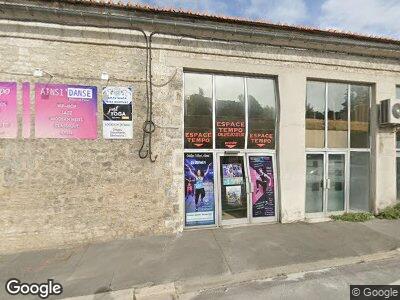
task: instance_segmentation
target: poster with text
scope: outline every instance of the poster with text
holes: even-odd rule
[[[125,87],[105,87],[103,90],[103,137],[106,139],[133,139],[132,107],[132,97],[133,93],[131,88]]]
[[[186,153],[184,158],[185,170],[185,225],[187,226],[210,225],[215,224],[215,209],[214,188],[213,155],[210,153]]]
[[[223,176],[223,185],[239,185],[243,184],[243,176],[242,165],[239,163],[230,163],[228,164],[222,164]]]
[[[17,82],[0,82],[0,138],[16,138],[18,130],[17,123]]]
[[[87,86],[60,84],[43,84],[39,83],[35,85],[35,109],[36,113],[35,124],[35,137],[40,138],[80,139],[97,139],[97,88],[92,86]]]
[[[218,148],[222,148],[233,149],[238,148],[242,149],[245,145],[245,138],[246,126],[244,120],[234,121],[226,121],[221,118],[217,119],[216,126],[216,135],[217,133],[216,146]]]
[[[251,181],[253,193],[252,192],[252,197],[253,217],[270,217],[275,216],[275,189],[274,176],[273,163],[272,156],[249,156],[250,174]]]

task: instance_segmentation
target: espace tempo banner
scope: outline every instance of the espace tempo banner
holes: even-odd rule
[[[103,137],[106,139],[129,139],[133,138],[132,106],[132,89],[127,87],[105,87],[103,90]]]
[[[212,153],[186,153],[184,158],[185,168],[185,226],[208,225],[215,224],[215,210],[214,187],[213,158]]]
[[[272,156],[250,156],[249,159],[250,171],[251,183],[253,187],[252,199],[253,211],[253,217],[268,217],[275,216],[275,187],[274,178],[273,163]]]
[[[41,84],[39,83],[35,85],[35,108],[36,112],[35,125],[35,134],[37,138],[89,139],[97,139],[97,88],[92,86],[69,85],[63,84]]]
[[[0,138],[16,138],[18,130],[17,123],[17,82],[0,82]]]

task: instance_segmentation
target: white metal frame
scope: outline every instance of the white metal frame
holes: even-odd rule
[[[347,140],[348,148],[328,148],[328,113],[329,109],[328,104],[328,91],[330,83],[337,83],[333,81],[320,79],[315,79],[315,81],[319,81],[325,83],[325,118],[324,141],[324,148],[306,148],[306,154],[324,154],[324,181],[326,177],[328,158],[329,154],[341,153],[345,153],[345,202],[345,211],[331,212],[325,211],[327,196],[324,188],[324,212],[320,213],[306,213],[306,218],[316,218],[325,217],[328,215],[342,214],[344,212],[352,212],[356,210],[350,210],[350,154],[353,152],[366,152],[371,153],[371,145],[372,141],[371,134],[371,124],[370,122],[369,135],[369,148],[351,148],[350,138],[351,134],[351,86],[354,85],[367,85],[366,84],[350,82],[339,82],[347,85],[348,89],[347,93],[348,113],[348,121],[347,119],[348,127]],[[372,88],[369,84],[369,96],[370,118],[371,121]],[[370,158],[370,171],[372,162]]]
[[[219,210],[218,221],[218,225],[223,226],[237,225],[242,224],[246,224],[250,222],[249,216],[250,218],[249,209],[250,211],[249,202],[249,188],[248,184],[247,163],[246,157],[245,153],[241,152],[235,154],[231,154],[223,152],[217,154],[217,159],[218,173],[217,177],[218,201]],[[245,182],[246,190],[247,212],[247,216],[244,218],[240,218],[228,220],[222,220],[222,195],[221,190],[223,186],[222,183],[222,177],[220,165],[221,165],[221,157],[232,156],[242,157],[244,166],[243,174]]]
[[[277,121],[279,113],[278,93],[276,77],[270,75],[253,77],[244,75],[228,74],[197,71],[187,71],[182,74],[189,73],[210,75],[212,78],[212,117],[213,149],[198,149],[192,148],[188,149],[184,149],[184,153],[213,153],[214,187],[215,215],[215,224],[210,225],[186,226],[186,221],[185,202],[182,217],[184,221],[184,229],[210,228],[240,224],[246,224],[266,222],[276,222],[279,220],[280,206],[280,200],[278,178],[278,173],[276,155],[276,143],[278,136],[278,130]],[[230,149],[224,149],[216,148],[216,91],[215,76],[220,75],[243,77],[244,83],[245,107],[245,119],[246,123],[245,134],[245,149],[233,149],[239,151],[239,155],[243,155],[246,175],[247,200],[248,210],[248,217],[245,222],[232,223],[228,222],[221,223],[220,177],[219,157],[225,155],[232,155],[224,152]],[[247,149],[248,143],[248,109],[247,78],[268,78],[274,80],[275,88],[275,136],[274,149]],[[249,170],[248,155],[257,156],[272,156],[273,160],[275,204],[275,217],[264,217],[252,218],[252,204],[249,193],[250,189],[250,183],[248,178]],[[182,105],[185,106],[185,76],[183,76]],[[184,124],[185,110],[183,108],[181,118]],[[183,129],[181,137],[184,142],[185,134]],[[183,171],[182,179],[184,183],[185,178],[185,174]]]
[[[249,198],[248,200],[250,209],[249,212],[249,217],[250,223],[257,223],[276,222],[278,221],[279,207],[278,203],[279,196],[277,180],[277,173],[275,153],[270,152],[270,153],[264,151],[262,152],[246,152],[247,172],[247,178],[249,189]],[[275,216],[271,217],[253,217],[252,192],[252,185],[250,175],[250,168],[249,157],[252,156],[272,156],[273,169],[274,177],[273,176],[274,184],[274,198]]]

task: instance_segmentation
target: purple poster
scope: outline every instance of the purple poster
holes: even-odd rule
[[[16,138],[18,130],[17,123],[17,86],[16,82],[0,82],[0,138]]]
[[[36,112],[35,125],[35,135],[39,138],[54,138],[77,139],[97,139],[97,88],[92,86],[85,86],[61,84],[36,84],[35,89],[35,108]]]
[[[270,217],[275,216],[275,189],[274,178],[273,163],[272,156],[249,156],[250,173],[252,188],[252,197],[253,217]]]
[[[212,153],[186,153],[184,158],[185,168],[185,226],[208,225],[215,224],[215,211],[214,188],[213,157]]]

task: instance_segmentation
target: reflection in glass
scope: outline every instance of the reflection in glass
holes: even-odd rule
[[[397,191],[397,200],[400,201],[400,157],[398,157],[400,156],[396,157],[396,175]]]
[[[248,137],[248,148],[253,149],[263,148],[274,149],[275,145],[275,103],[276,99],[275,92],[275,81],[272,79],[265,79],[249,78],[247,81],[248,105],[248,121],[249,123],[248,128],[249,132]]]
[[[344,84],[336,83],[329,83],[328,86],[328,148],[344,148],[348,147],[348,85]]]
[[[329,183],[328,188],[328,211],[344,211],[345,189],[345,158],[344,154],[329,154],[328,159],[328,179]]]
[[[184,120],[185,142],[185,148],[212,148],[213,141],[212,132],[212,76],[203,74],[185,73],[184,77],[185,83],[184,93],[185,105]]]
[[[306,114],[306,148],[324,148],[325,144],[325,137],[324,139],[325,131],[325,90],[326,84],[322,82],[308,81],[307,84]]]
[[[370,90],[369,86],[351,85],[350,90],[350,101],[351,105],[350,112],[350,140],[351,148],[369,148],[369,137],[370,129],[369,131],[370,113]]]
[[[400,132],[396,132],[396,148],[399,149],[400,149]]]
[[[247,218],[247,195],[245,178],[246,178],[243,156],[222,156],[220,159],[220,168],[221,180],[220,184],[221,188],[221,192],[222,220],[226,220],[242,218]]]
[[[369,175],[370,173],[370,169],[369,165],[370,161],[370,156],[369,152],[351,152],[350,157],[350,195],[349,204],[351,210],[356,210],[369,211],[369,201],[370,195],[369,191],[370,181]]]
[[[323,200],[324,188],[323,184],[324,168],[324,160],[322,154],[308,154],[306,162],[306,213],[323,212]]]
[[[244,85],[244,78],[228,76],[215,76],[216,102],[216,148],[239,148],[243,149],[245,144],[245,131],[246,127],[245,122],[245,108]]]

